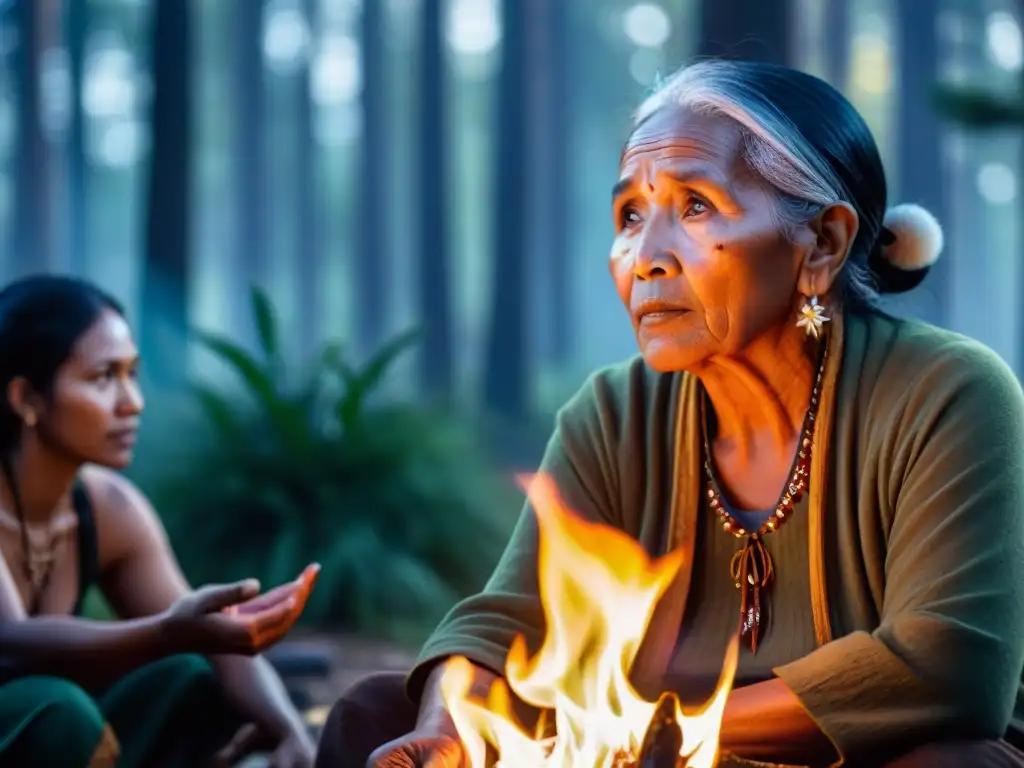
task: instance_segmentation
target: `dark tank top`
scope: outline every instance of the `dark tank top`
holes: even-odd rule
[[[98,541],[93,508],[83,483],[78,480],[72,490],[73,505],[78,521],[79,588],[78,586],[78,597],[72,615],[81,616],[84,598],[88,590],[98,579],[99,564]]]
[[[83,608],[84,597],[90,587],[98,580],[99,570],[98,541],[92,504],[82,483],[78,480],[72,490],[72,502],[78,521],[79,578],[78,595],[72,614],[79,617]],[[19,677],[4,659],[0,657],[0,685]]]

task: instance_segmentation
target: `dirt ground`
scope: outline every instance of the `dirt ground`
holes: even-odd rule
[[[315,737],[319,737],[320,729],[331,706],[341,693],[355,681],[368,674],[379,671],[406,671],[412,666],[413,654],[381,643],[357,637],[307,633],[298,635],[279,646],[278,651],[300,650],[310,650],[327,653],[331,661],[331,672],[327,679],[304,681],[298,687],[312,699],[312,705],[303,713]],[[255,756],[242,763],[242,768],[263,768],[267,762],[264,756]]]
[[[407,671],[415,660],[412,653],[362,638],[325,635],[309,635],[288,641],[288,646],[298,649],[309,648],[325,651],[330,654],[332,671],[326,680],[310,682],[305,688],[315,702],[314,707],[307,712],[307,719],[314,725],[318,725],[338,696],[355,681],[368,674],[379,671]]]

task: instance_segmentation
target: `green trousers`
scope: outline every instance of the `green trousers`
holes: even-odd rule
[[[105,725],[112,729],[120,746],[118,768],[197,768],[209,764],[211,756],[228,742],[241,722],[224,700],[208,662],[200,656],[180,655],[154,662],[127,675],[102,694],[93,696],[67,679],[43,676],[25,677],[0,685],[0,768],[86,768],[103,738]]]

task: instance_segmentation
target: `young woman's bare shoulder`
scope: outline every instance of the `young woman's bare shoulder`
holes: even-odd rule
[[[100,562],[109,562],[123,556],[135,546],[164,538],[163,527],[148,500],[139,488],[130,480],[118,472],[100,466],[88,465],[82,468],[80,475],[93,509],[100,550]]]

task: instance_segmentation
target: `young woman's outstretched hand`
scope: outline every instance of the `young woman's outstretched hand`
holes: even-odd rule
[[[319,565],[314,564],[307,567],[297,579],[260,595],[259,581],[247,580],[225,585],[208,585],[197,589],[177,601],[163,616],[163,627],[172,645],[195,653],[255,655],[274,645],[288,633],[302,612],[319,573]]]

